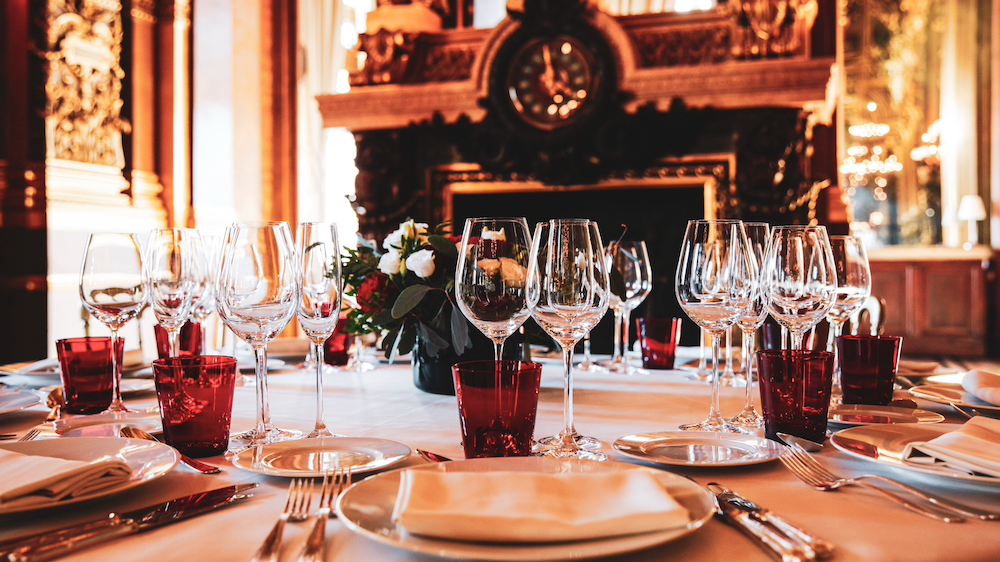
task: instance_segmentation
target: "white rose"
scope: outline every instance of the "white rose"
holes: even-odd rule
[[[412,231],[411,238],[417,239],[419,242],[423,243],[426,239],[429,232],[429,225],[426,223],[414,223],[410,221],[412,225]]]
[[[400,273],[401,257],[398,251],[391,249],[381,256],[379,261],[378,268],[380,271],[388,275],[392,275]]]
[[[406,258],[405,264],[407,269],[421,278],[428,278],[435,272],[434,255],[432,250],[423,249],[415,252]]]
[[[384,240],[382,245],[384,249],[389,251],[400,250],[402,239],[406,233],[405,228],[405,223],[400,225],[400,228],[388,235]]]

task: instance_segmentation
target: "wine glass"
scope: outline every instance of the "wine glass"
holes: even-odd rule
[[[88,239],[81,269],[79,286],[81,301],[85,308],[111,331],[112,349],[119,349],[119,331],[130,319],[135,318],[146,301],[147,291],[139,244],[134,234],[91,234]],[[124,415],[134,411],[127,409],[122,401],[120,388],[121,368],[115,353],[112,354],[113,388],[112,402],[105,413]]]
[[[838,337],[842,335],[843,326],[853,313],[862,306],[871,293],[872,280],[868,257],[862,240],[854,236],[836,236],[829,236],[832,255],[836,271],[837,284],[834,302],[826,316],[833,329],[833,337],[828,342],[828,351],[834,352],[834,374],[833,393],[839,397],[841,387],[838,356],[836,342]]]
[[[298,307],[298,321],[304,332],[310,340],[315,363],[317,402],[315,427],[306,437],[313,438],[333,435],[327,428],[323,418],[323,393],[324,343],[333,333],[339,318],[342,292],[340,255],[336,223],[299,223],[296,249],[299,261],[300,289]]]
[[[753,369],[756,331],[760,328],[767,316],[766,297],[761,289],[760,278],[765,249],[769,236],[769,224],[761,222],[744,222],[743,224],[748,244],[745,254],[746,261],[741,262],[739,274],[754,280],[748,287],[747,303],[737,321],[742,333],[742,346],[743,368],[746,392],[744,409],[736,416],[728,420],[733,425],[747,432],[753,432],[763,426],[763,417],[755,409],[753,402]]]
[[[152,229],[148,240],[144,262],[147,286],[148,298],[157,322],[168,334],[170,357],[179,356],[179,331],[190,315],[192,308],[192,300],[198,290],[201,274],[195,255],[195,231],[176,228]]]
[[[465,317],[494,343],[495,359],[499,362],[503,356],[504,341],[521,326],[529,315],[525,294],[526,274],[531,243],[525,218],[473,218],[466,220],[456,269],[455,292],[458,305]]]
[[[637,369],[627,361],[631,312],[642,303],[651,291],[651,279],[652,275],[645,241],[622,241],[609,244],[607,250],[607,258],[610,262],[609,271],[611,278],[611,290],[610,305],[615,315],[615,338],[613,354],[606,366],[612,372],[623,374],[633,374]]]
[[[712,353],[712,398],[709,416],[703,422],[683,425],[679,429],[698,431],[736,431],[735,427],[720,416],[720,341],[726,330],[736,322],[746,304],[745,289],[752,280],[741,276],[739,267],[746,251],[747,242],[741,221],[726,219],[689,221],[682,244],[675,280],[676,296],[681,307],[692,320],[710,334]]]
[[[282,222],[237,223],[227,229],[220,274],[217,286],[217,310],[224,323],[241,339],[247,342],[254,350],[255,358],[257,421],[255,428],[232,438],[248,447],[292,439],[300,436],[301,432],[279,429],[271,423],[268,400],[267,375],[267,344],[285,328],[295,314],[298,304],[299,282],[294,244],[288,223]]]
[[[207,333],[206,322],[209,316],[216,310],[216,298],[215,287],[220,267],[221,240],[218,235],[199,234],[194,241],[194,254],[196,262],[198,281],[198,286],[195,291],[195,295],[192,300],[191,319],[200,326],[202,338],[206,350],[209,349],[206,337]]]
[[[555,219],[536,226],[530,254],[527,285],[528,307],[534,320],[562,347],[564,374],[564,428],[557,437],[539,441],[538,453],[559,458],[570,457],[601,461],[607,460],[607,455],[587,448],[600,447],[600,442],[592,438],[581,438],[573,425],[573,409],[572,360],[573,348],[607,311],[610,295],[607,266],[597,224],[585,219]]]
[[[763,267],[762,287],[768,302],[768,312],[792,334],[792,349],[803,349],[804,334],[825,316],[834,302],[837,285],[837,275],[826,229],[822,226],[796,226],[775,226],[770,234]]]

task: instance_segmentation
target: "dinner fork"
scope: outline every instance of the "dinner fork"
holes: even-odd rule
[[[307,486],[305,479],[293,479],[290,484],[288,498],[284,509],[271,531],[253,558],[251,562],[275,562],[278,558],[284,527],[287,521],[298,522],[307,520],[311,504],[313,483],[310,479]]]
[[[322,562],[325,558],[325,531],[327,519],[332,516],[333,504],[346,486],[350,484],[351,475],[350,468],[346,469],[339,468],[334,471],[331,479],[330,473],[325,473],[320,493],[320,501],[315,523],[299,558],[299,562]]]
[[[785,454],[778,458],[799,478],[815,488],[825,491],[830,491],[849,484],[856,484],[872,489],[917,512],[930,517],[948,522],[960,522],[964,520],[961,515],[969,516],[984,520],[1000,520],[1000,514],[982,510],[963,504],[930,495],[923,491],[898,481],[874,474],[865,474],[851,478],[845,478],[832,473],[797,445],[785,447]],[[947,513],[939,513],[925,509],[885,489],[862,482],[863,479],[871,479],[890,484],[932,504]]]
[[[39,429],[36,428],[31,430],[25,434],[19,439],[18,438],[18,442],[24,442],[34,440],[40,433]]]

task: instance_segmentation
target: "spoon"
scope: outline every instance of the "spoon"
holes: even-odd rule
[[[50,391],[46,400],[46,406],[52,409],[47,416],[45,421],[55,421],[61,419],[61,412],[62,408],[65,404],[62,386],[57,386]]]
[[[217,474],[221,472],[220,468],[202,462],[189,457],[184,454],[180,454],[180,460],[191,468],[203,474]],[[121,437],[149,440],[159,442],[156,438],[150,434],[140,429],[134,427],[126,426],[120,430]]]
[[[822,450],[824,444],[796,436],[784,433],[778,432],[777,435],[780,440],[789,445],[793,444],[797,444],[808,452],[816,452]]]
[[[448,462],[453,459],[431,452],[419,449],[416,449],[417,454],[427,461],[435,463]]]

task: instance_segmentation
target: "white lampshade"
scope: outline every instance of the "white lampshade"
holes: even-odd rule
[[[973,221],[984,220],[987,218],[984,203],[981,197],[977,195],[965,195],[962,199],[957,214],[957,218],[962,221]]]

